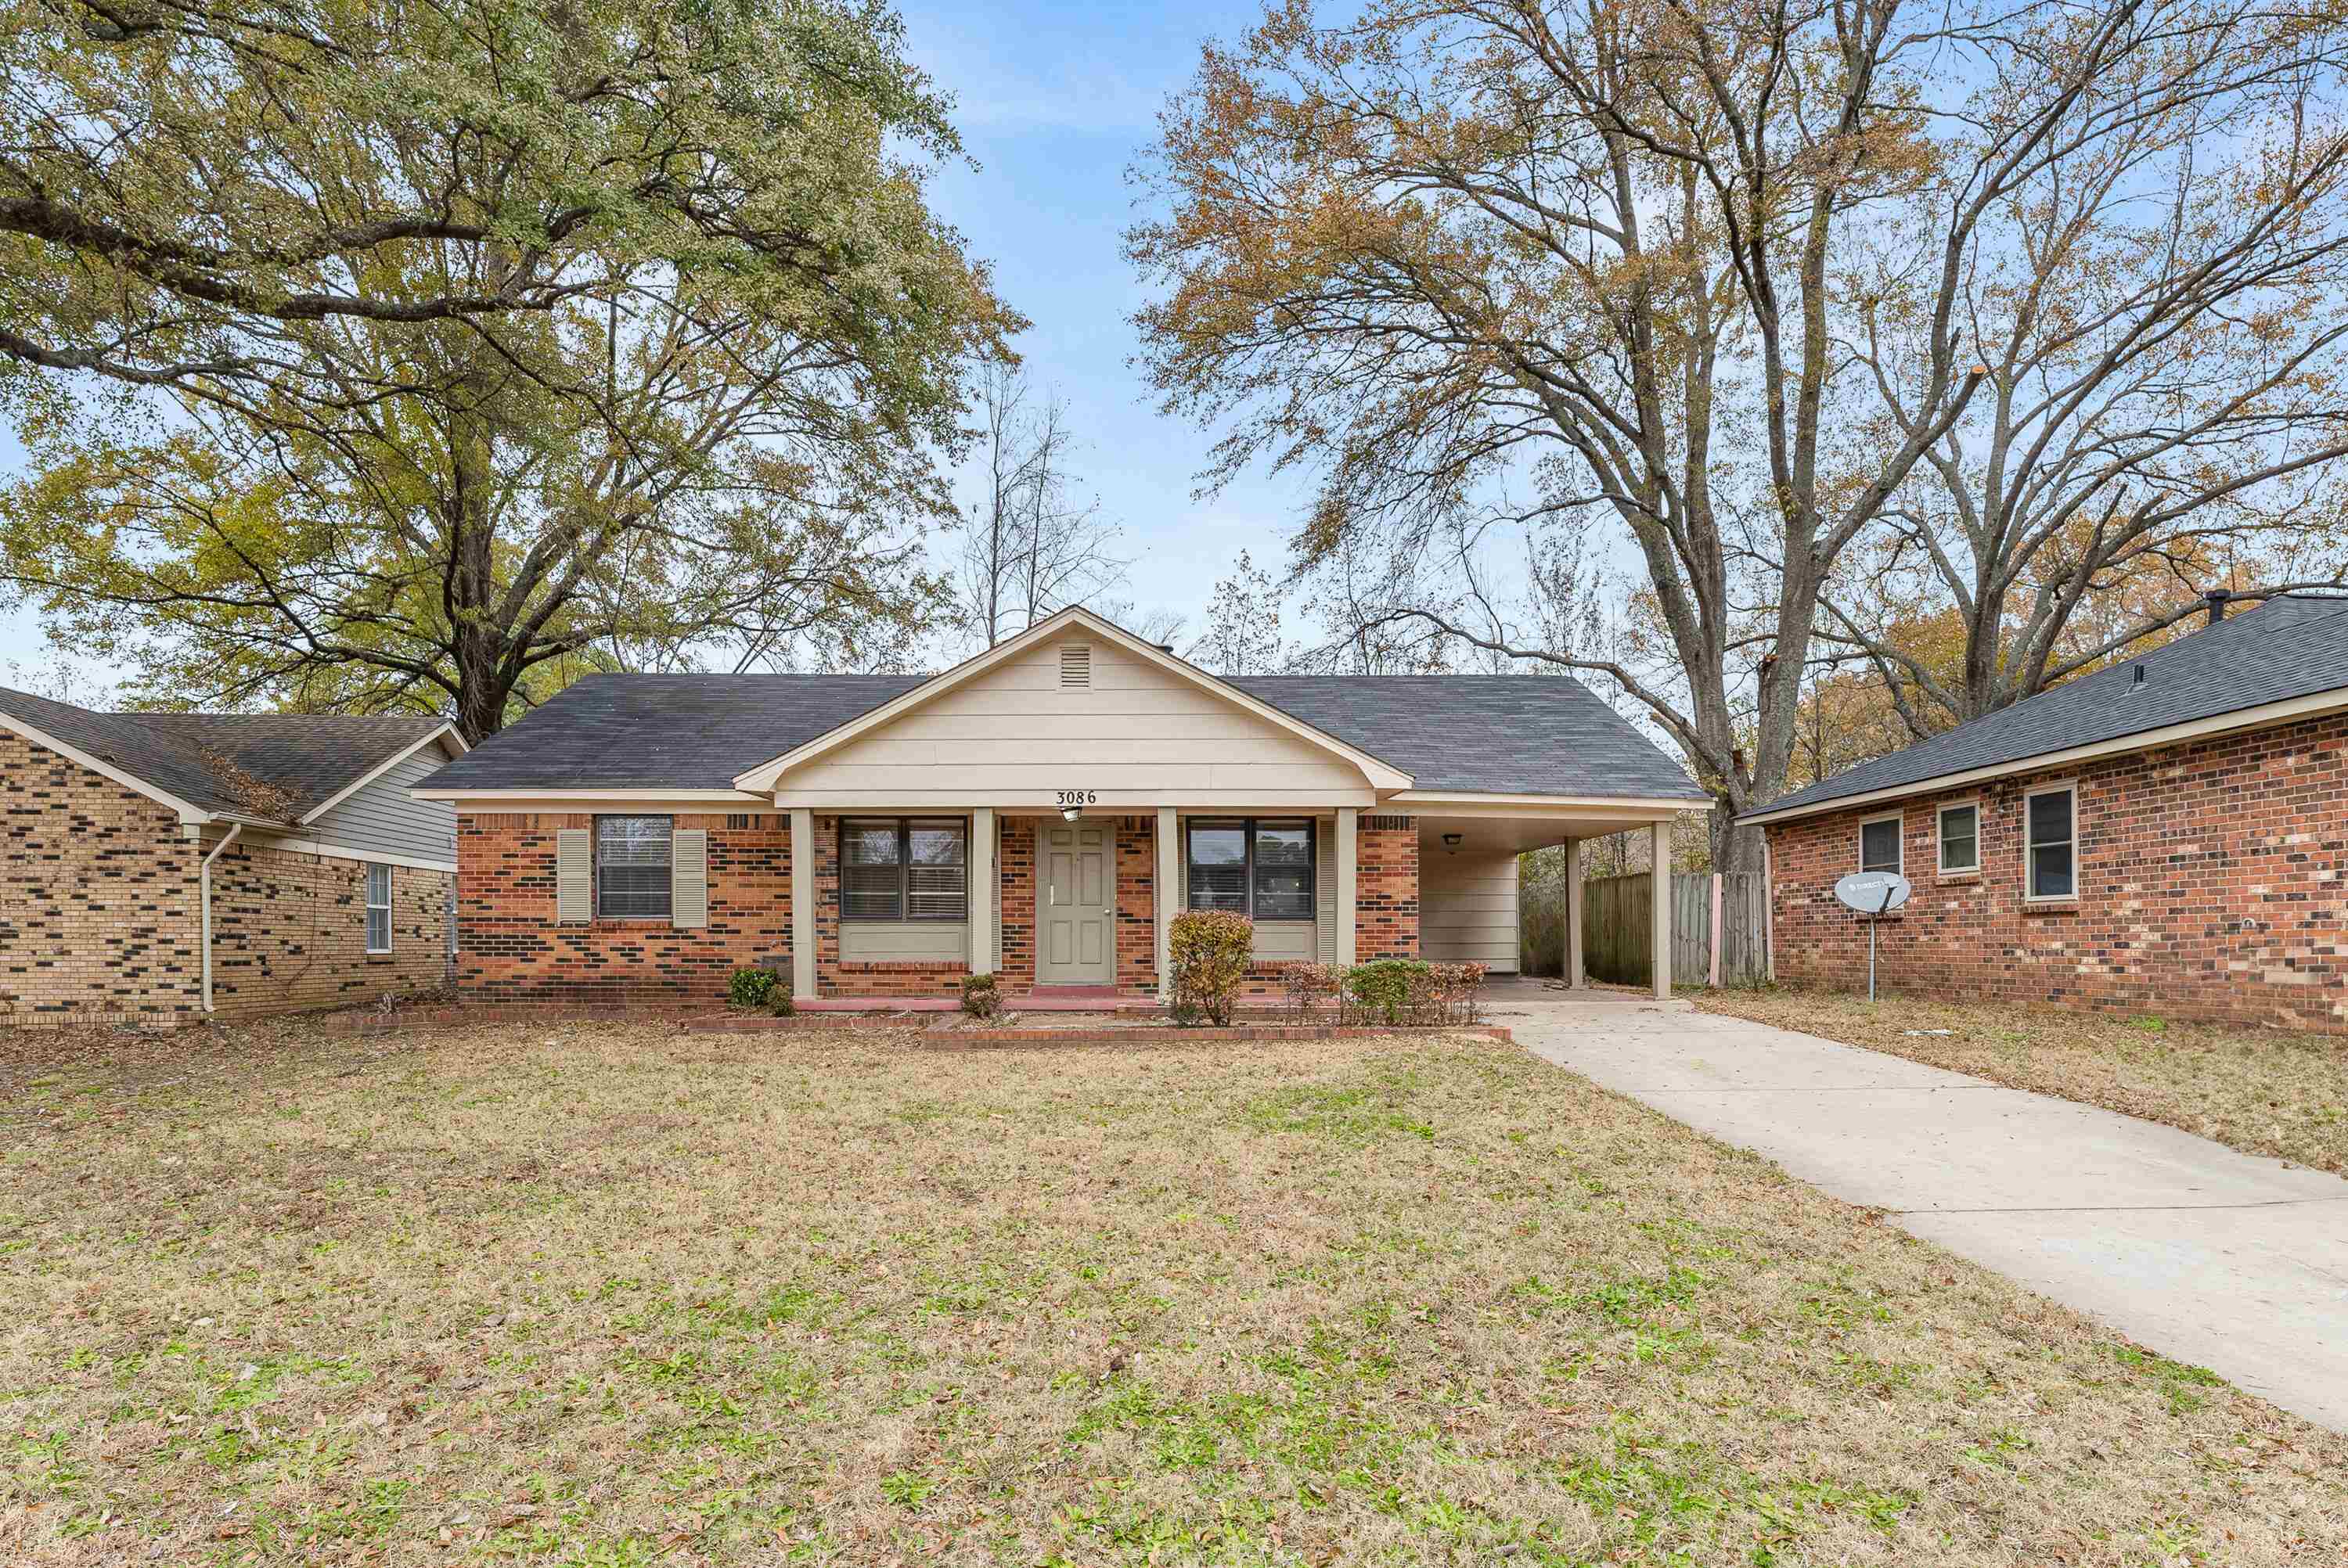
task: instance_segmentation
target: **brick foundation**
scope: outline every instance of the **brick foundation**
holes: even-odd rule
[[[1879,985],[1891,990],[2348,1033],[2348,723],[2335,715],[1769,826],[1776,975],[1784,980],[1863,988],[1867,963],[1866,925],[1833,899],[1833,882],[1857,867],[1859,822],[1900,811],[1905,873],[1915,887],[1910,904],[1879,928]],[[2024,903],[2023,799],[2032,788],[2076,781],[2077,897],[2054,903]],[[1981,807],[1979,874],[1937,874],[1937,807],[1977,798]]]

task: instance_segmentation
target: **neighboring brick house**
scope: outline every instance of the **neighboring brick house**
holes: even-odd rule
[[[457,809],[458,988],[484,999],[675,1000],[719,997],[732,968],[769,962],[788,969],[798,995],[846,1006],[955,994],[967,973],[990,970],[1007,991],[1055,990],[1062,999],[1155,992],[1172,916],[1181,907],[1240,909],[1256,921],[1255,993],[1274,989],[1284,964],[1419,955],[1516,968],[1515,857],[1528,848],[1634,827],[1657,830],[1704,798],[1676,764],[1574,681],[1535,677],[1215,677],[1086,611],[1072,609],[938,676],[705,675],[588,677],[432,778],[417,794]]]
[[[1836,879],[1859,869],[1898,871],[1912,883],[1911,898],[1879,928],[1879,983],[1889,989],[1976,999],[2049,1002],[2132,1013],[2348,1032],[2348,598],[2290,595],[1810,787],[1744,818],[1765,825],[1769,849],[1775,970],[1780,979],[1863,986],[1868,942],[1864,923],[1833,898]]]
[[[0,839],[0,1026],[131,1023],[149,1027],[261,1016],[438,988],[447,982],[455,816],[446,805],[413,800],[407,789],[465,751],[450,725],[438,720],[273,714],[103,713],[0,688],[0,777],[5,784],[5,839]]]

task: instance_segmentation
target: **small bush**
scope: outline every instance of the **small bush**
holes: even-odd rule
[[[734,970],[728,983],[728,1003],[736,1009],[747,1011],[762,1010],[767,1008],[778,985],[788,993],[788,984],[776,970],[761,968],[746,968]]]
[[[769,991],[766,1007],[774,1016],[784,1017],[793,1016],[795,1010],[794,987],[789,978],[780,973],[774,973],[774,983]]]
[[[1231,911],[1187,910],[1174,917],[1169,931],[1170,1008],[1175,1022],[1188,1026],[1203,1021],[1219,1026],[1228,1024],[1252,952],[1253,923],[1248,917]]]
[[[965,975],[961,983],[961,1006],[965,1014],[980,1020],[990,1020],[998,1016],[1002,1009],[1002,999],[995,976],[992,972]]]
[[[1282,972],[1282,984],[1291,1008],[1300,1019],[1310,1017],[1319,1007],[1340,994],[1344,971],[1338,966],[1315,963],[1289,964]]]
[[[1479,1015],[1481,989],[1488,971],[1483,963],[1433,964],[1415,959],[1377,959],[1340,971],[1341,1012],[1346,1022],[1372,1024],[1436,1026],[1475,1022]]]

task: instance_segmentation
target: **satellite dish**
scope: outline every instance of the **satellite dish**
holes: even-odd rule
[[[1837,882],[1833,890],[1838,900],[1856,912],[1870,916],[1879,916],[1900,908],[1910,896],[1911,885],[1904,876],[1893,873],[1860,872],[1845,876]]]

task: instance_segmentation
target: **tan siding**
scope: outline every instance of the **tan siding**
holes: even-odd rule
[[[1045,793],[1060,788],[1229,794],[1235,803],[1280,802],[1319,792],[1360,790],[1365,784],[1357,767],[1312,743],[1103,644],[1093,644],[1090,686],[1074,690],[1060,685],[1059,644],[1035,650],[784,778],[781,787],[795,799],[846,804],[856,795],[915,803],[940,794],[939,768],[951,768],[953,791],[963,796]]]
[[[1461,962],[1480,961],[1498,969],[1515,971],[1519,963],[1518,864],[1515,855],[1483,856],[1447,854],[1438,849],[1422,855],[1419,861],[1420,939],[1421,955],[1431,961]]]
[[[1292,960],[1312,962],[1317,956],[1317,938],[1315,922],[1297,921],[1260,922],[1255,927],[1251,953],[1256,959],[1277,961]]]
[[[967,922],[938,920],[901,921],[847,920],[839,922],[840,959],[845,962],[880,962],[918,960],[963,961],[968,953],[969,935]]]

